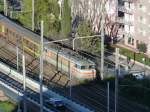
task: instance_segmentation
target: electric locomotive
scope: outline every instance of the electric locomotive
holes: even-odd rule
[[[74,53],[70,53],[64,50],[59,50],[55,48],[53,48],[49,46],[45,46],[44,48],[45,50],[43,54],[44,54],[44,60],[50,63],[56,67],[58,67],[59,70],[71,75],[72,76],[78,78],[79,80],[90,79],[94,79],[96,76],[95,64],[94,62],[79,55],[74,55]],[[4,16],[0,14],[0,38],[13,44],[18,47],[25,52],[26,52],[36,57],[38,57],[41,55],[40,48],[40,36],[32,31],[21,26]],[[45,40],[44,38],[44,42],[47,42],[46,38]]]

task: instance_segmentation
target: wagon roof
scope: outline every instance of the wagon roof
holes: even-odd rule
[[[31,30],[21,26],[18,24],[9,19],[1,14],[0,15],[0,22],[2,22],[6,24],[7,24],[7,26],[11,27],[11,28],[16,30],[17,32],[21,32],[23,36],[32,38],[34,41],[39,42],[40,38],[40,35],[36,34],[36,33],[31,31]],[[60,51],[60,54],[66,58],[69,59],[70,57],[71,61],[72,61],[77,64],[80,65],[94,65],[94,62],[90,61],[92,60],[86,59],[87,58],[80,56],[82,55],[76,55],[75,53],[71,53],[66,51]],[[49,49],[54,51],[56,52],[59,50],[52,48],[47,47],[49,48]],[[44,42],[46,42],[46,39],[44,39]]]
[[[50,47],[52,48],[48,48],[48,50],[50,50],[56,53],[59,51],[60,56],[61,55],[69,60],[70,60],[75,63],[79,65],[86,65],[84,66],[89,65],[94,65],[96,64],[92,61],[80,55],[78,55],[72,52],[71,54],[69,51],[61,50],[60,51],[58,49],[54,48]]]
[[[15,22],[14,22],[1,14],[0,15],[0,22],[4,22],[2,23],[7,24],[7,26],[11,27],[13,30],[16,30],[16,32],[21,32],[24,37],[29,37],[33,39],[34,41],[39,42],[40,38],[40,36],[34,32],[31,31],[31,30],[21,26]]]

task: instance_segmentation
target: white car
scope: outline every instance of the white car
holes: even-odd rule
[[[132,73],[132,74],[136,79],[140,80],[144,78],[144,72],[138,72],[136,73]]]
[[[45,103],[53,105],[55,107],[63,107],[64,105],[63,100],[59,98],[51,98],[45,101],[47,102]]]

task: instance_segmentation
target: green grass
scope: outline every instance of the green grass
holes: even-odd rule
[[[12,103],[7,101],[8,102],[0,102],[0,112],[12,112],[15,108],[15,104]]]
[[[150,58],[146,57],[144,54],[140,53],[136,53],[127,49],[123,48],[120,48],[120,52],[121,54],[131,58],[132,59],[134,59],[139,62],[144,63],[145,63],[145,64],[150,66]],[[145,62],[143,62],[142,58],[145,58]]]

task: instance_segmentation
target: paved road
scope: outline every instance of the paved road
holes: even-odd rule
[[[141,72],[145,71],[145,74],[148,76],[150,76],[150,69],[146,68],[144,65],[140,65],[133,62],[129,63],[131,64],[127,64],[127,59],[122,58],[121,57],[119,61],[122,65],[123,63],[126,67],[128,65],[129,67],[129,72],[135,72],[133,71],[137,72]],[[106,57],[108,59],[114,62],[115,62],[115,58],[114,55],[110,55]]]

